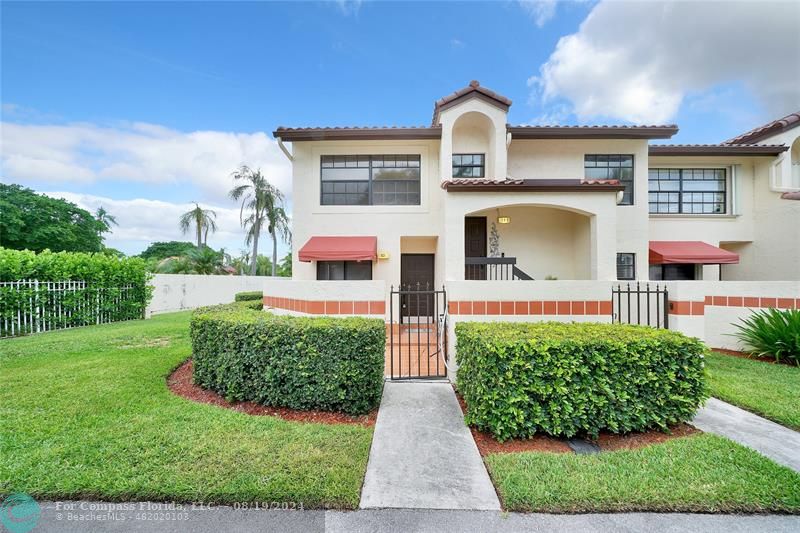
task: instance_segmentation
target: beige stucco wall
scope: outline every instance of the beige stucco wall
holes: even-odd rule
[[[442,141],[315,141],[294,143],[293,186],[294,279],[311,280],[316,278],[315,264],[298,262],[297,251],[313,235],[377,235],[379,251],[388,253],[389,258],[374,263],[373,278],[397,285],[400,280],[400,253],[436,253],[435,284],[464,279],[464,216],[483,211],[496,217],[496,208],[514,209],[510,226],[498,226],[508,248],[505,253],[519,258],[519,267],[538,279],[550,274],[563,279],[616,279],[616,253],[635,253],[637,278],[648,280],[648,241],[653,240],[700,240],[738,252],[742,263],[723,267],[723,279],[800,280],[800,201],[780,200],[780,192],[771,185],[777,166],[791,173],[789,153],[781,160],[770,157],[648,157],[647,140],[510,140],[506,132],[506,112],[480,99],[469,99],[441,112]],[[320,206],[320,156],[324,154],[419,154],[421,158],[421,206]],[[616,206],[616,193],[445,192],[439,183],[452,175],[452,153],[486,153],[486,176],[490,178],[575,179],[584,177],[584,154],[632,154],[634,158],[634,206]],[[683,167],[723,167],[735,170],[735,187],[728,185],[728,214],[706,216],[676,216],[648,215],[648,167]],[[800,133],[800,128],[762,142],[792,143]],[[718,266],[701,267],[704,279],[718,279]]]
[[[615,254],[619,252],[635,253],[637,274],[638,278],[647,279],[648,229],[647,181],[648,165],[648,149],[646,140],[512,140],[509,150],[509,176],[516,178],[551,179],[566,178],[576,179],[584,177],[584,154],[632,154],[634,158],[634,204],[629,206],[621,205],[616,208],[616,241],[610,250]]]
[[[293,144],[293,215],[292,220],[293,240],[296,244],[293,250],[293,278],[299,280],[316,280],[316,263],[299,262],[298,251],[311,236],[320,235],[336,236],[373,235],[378,237],[378,250],[389,254],[389,259],[376,261],[373,266],[373,279],[398,284],[400,277],[401,238],[405,236],[429,237],[441,234],[443,193],[438,176],[438,141],[433,141],[342,141],[336,142],[301,142]],[[421,206],[320,206],[320,156],[337,154],[419,154],[421,158]],[[436,285],[443,283],[441,254],[437,253]]]
[[[569,267],[573,276],[580,276],[589,279],[611,280],[616,278],[616,259],[617,219],[616,192],[585,193],[563,192],[471,192],[449,193],[445,205],[445,235],[444,239],[446,280],[451,281],[464,279],[464,216],[499,209],[503,212],[508,208],[514,207],[521,213],[526,210],[533,213],[536,208],[557,206],[559,210],[570,211],[587,220],[586,227],[574,234],[575,240],[562,241],[559,255],[563,257],[574,257],[575,246],[583,247],[588,257],[588,267],[575,268]],[[537,253],[533,246],[526,261]],[[544,238],[531,235],[534,240]],[[527,223],[536,223],[534,219]],[[543,244],[549,241],[539,240]],[[546,271],[545,275],[554,273]]]
[[[733,251],[740,254],[740,264],[723,266],[723,280],[800,280],[800,202],[780,199],[781,193],[770,189],[770,168],[775,160],[773,157],[722,157],[663,156],[650,158],[650,168],[726,168],[728,177],[727,190],[727,213],[723,215],[649,215],[650,240],[698,240]],[[715,280],[719,278],[718,266],[703,266],[703,280]]]
[[[491,209],[471,214],[487,217],[487,236],[490,232],[491,224],[495,223],[499,238],[499,251],[507,256],[517,258],[516,266],[535,279],[541,280],[548,276],[556,276],[559,280],[590,279],[591,273],[591,242],[590,238],[591,224],[590,217],[567,210],[544,207],[513,206],[500,209]],[[507,224],[497,224],[498,212],[500,216],[510,217],[511,222]]]

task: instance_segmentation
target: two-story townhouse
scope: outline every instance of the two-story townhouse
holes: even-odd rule
[[[649,141],[668,139],[678,131],[677,126],[511,126],[506,119],[512,101],[474,82],[435,103],[432,125],[416,127],[278,128],[273,134],[280,143],[292,142],[293,190],[293,236],[298,246],[293,253],[294,280],[384,280],[387,285],[416,284],[434,286],[467,279],[559,279],[563,280],[670,279],[800,280],[800,204],[791,191],[800,190],[800,133],[798,115],[792,115],[719,145],[651,145]]]

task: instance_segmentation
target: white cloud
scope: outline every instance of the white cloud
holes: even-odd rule
[[[118,200],[89,194],[53,191],[42,193],[54,198],[63,198],[93,213],[101,206],[117,219],[119,226],[112,227],[112,232],[106,235],[106,244],[111,247],[120,249],[129,254],[139,253],[152,242],[177,240],[194,242],[194,233],[182,234],[178,226],[178,219],[184,213],[195,207],[193,203],[176,203],[147,199]],[[209,234],[208,245],[216,249],[223,247],[230,253],[236,254],[245,247],[244,241],[245,235],[240,225],[239,209],[200,203],[204,209],[211,209],[216,212],[217,233]],[[271,242],[268,235],[264,235],[260,241],[260,253],[268,255],[271,253]],[[279,252],[285,250],[286,246],[279,242]]]
[[[637,123],[662,123],[673,120],[687,93],[709,91],[722,84],[740,82],[759,99],[771,116],[781,116],[800,108],[800,33],[796,30],[800,16],[800,2],[665,2],[661,1],[619,2],[605,0],[596,5],[575,34],[562,37],[536,78],[538,95],[546,103],[561,99],[569,101],[579,120],[585,121],[595,117],[611,117]]]
[[[346,16],[352,15],[357,16],[359,12],[362,2],[362,0],[334,0],[334,2],[342,14]]]
[[[537,26],[541,28],[550,20],[555,16],[557,4],[557,0],[519,0],[520,5],[531,17]]]
[[[221,202],[231,187],[230,173],[242,164],[261,169],[271,182],[289,195],[291,186],[291,167],[275,141],[262,132],[240,133],[213,131],[181,132],[155,124],[131,123],[114,126],[79,123],[60,125],[23,124],[3,121],[0,136],[2,143],[2,179],[23,184],[32,182],[76,184],[89,184],[100,181],[135,182],[157,185],[170,184],[184,184],[198,188],[206,198]]]

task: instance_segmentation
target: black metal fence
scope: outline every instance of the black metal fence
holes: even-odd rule
[[[389,375],[392,380],[435,378],[447,377],[447,299],[444,287],[438,290],[417,284],[410,286],[391,287],[390,294],[389,323],[387,327],[387,335],[389,354]]]
[[[636,282],[616,285],[612,289],[612,304],[613,322],[642,325],[665,329],[669,329],[669,314],[668,293],[666,285]]]
[[[465,257],[465,280],[532,280],[533,278],[516,266],[517,257]]]

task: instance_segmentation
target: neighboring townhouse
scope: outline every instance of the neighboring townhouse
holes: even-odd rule
[[[430,126],[406,127],[279,128],[273,133],[280,143],[290,142],[293,171],[293,280],[383,280],[388,285],[441,286],[449,282],[492,279],[627,280],[669,279],[799,280],[800,271],[800,114],[791,115],[718,145],[667,145],[650,143],[667,140],[679,130],[675,125],[641,126],[511,126],[506,119],[511,100],[475,82],[436,102]]]

